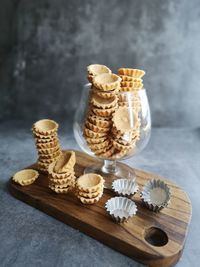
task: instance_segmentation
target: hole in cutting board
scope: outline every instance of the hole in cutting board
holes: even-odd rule
[[[162,230],[156,227],[150,227],[152,228],[148,228],[145,232],[144,237],[146,241],[150,244],[154,246],[158,246],[158,247],[166,245],[168,242],[168,237],[166,233]]]

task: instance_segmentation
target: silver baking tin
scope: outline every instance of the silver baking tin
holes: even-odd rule
[[[166,183],[165,183],[161,180],[154,179],[149,181],[144,185],[143,190],[140,195],[144,203],[147,207],[149,209],[155,212],[157,212],[166,207],[167,207],[170,201],[171,193],[170,194],[170,189]]]
[[[137,184],[134,179],[118,179],[112,182],[112,188],[116,194],[121,195],[119,196],[132,197],[139,189],[139,188]]]
[[[128,199],[130,198],[122,197],[113,197],[106,202],[105,207],[107,211],[114,220],[118,223],[122,223],[126,221],[130,218],[135,215],[137,211],[137,207],[133,200]]]

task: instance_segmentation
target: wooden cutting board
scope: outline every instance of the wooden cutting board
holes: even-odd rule
[[[132,170],[137,176],[136,180],[141,189],[144,184],[150,179],[155,178],[163,179],[169,185],[172,194],[170,205],[159,213],[155,213],[150,211],[143,206],[138,192],[133,198],[138,208],[137,215],[124,224],[116,224],[106,212],[104,207],[107,200],[115,195],[112,191],[105,189],[104,194],[100,201],[93,205],[83,205],[72,193],[66,194],[56,194],[48,188],[48,179],[47,175],[41,174],[34,184],[23,187],[15,183],[10,178],[9,189],[13,196],[73,227],[98,240],[108,246],[136,260],[149,266],[162,267],[173,266],[179,259],[183,251],[185,241],[187,234],[192,212],[191,202],[186,193],[175,184],[165,178],[139,170],[133,169],[124,164],[118,163],[124,168]],[[77,163],[75,167],[76,176],[80,176],[83,172],[85,167],[94,164],[100,164],[99,161],[81,152],[76,151]],[[37,165],[32,165],[31,168],[37,168]]]

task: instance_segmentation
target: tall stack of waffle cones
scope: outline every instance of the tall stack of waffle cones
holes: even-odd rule
[[[56,160],[61,154],[61,151],[57,132],[58,130],[58,125],[55,121],[47,119],[42,119],[44,120],[40,120],[33,124],[32,130],[36,141],[36,147],[38,154],[38,158],[37,165],[39,170],[47,173],[49,164]]]
[[[89,100],[88,110],[85,121],[83,130],[85,139],[90,149],[98,157],[106,159],[112,159],[121,158],[129,154],[134,148],[135,150],[136,143],[140,138],[140,124],[139,113],[141,108],[139,94],[138,95],[139,90],[143,88],[142,78],[145,73],[143,70],[122,68],[118,69],[118,75],[112,73],[110,69],[103,65],[95,64],[88,66],[88,79],[91,83],[91,88]]]

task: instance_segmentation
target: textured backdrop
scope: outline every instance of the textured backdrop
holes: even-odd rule
[[[108,65],[113,71],[122,66],[141,68],[146,70],[145,85],[148,91],[154,126],[189,126],[194,127],[200,125],[200,81],[199,77],[200,69],[200,9],[199,0],[188,1],[184,0],[165,1],[157,0],[127,0],[123,1],[117,0],[106,1],[58,0],[36,0],[32,1],[20,0],[0,0],[0,119],[24,119],[30,121],[44,117],[51,117],[60,121],[71,120],[75,109],[78,104],[82,87],[85,82],[85,67],[91,63],[100,63]]]

